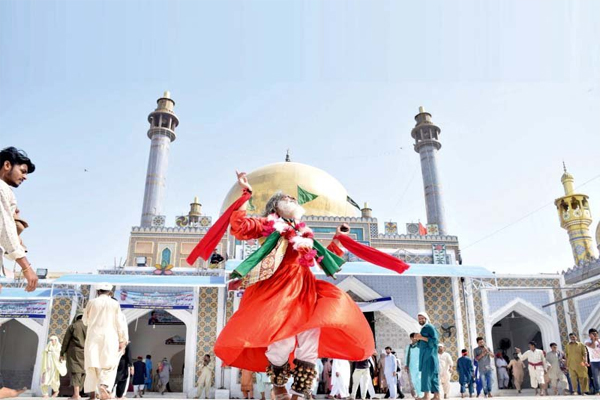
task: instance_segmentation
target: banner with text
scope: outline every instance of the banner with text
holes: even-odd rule
[[[119,302],[122,308],[160,309],[193,309],[193,304],[194,296],[193,291],[169,292],[142,292],[126,290],[117,290],[115,293],[115,297]]]
[[[0,304],[0,318],[40,318],[42,319],[46,317],[49,300],[3,300]]]

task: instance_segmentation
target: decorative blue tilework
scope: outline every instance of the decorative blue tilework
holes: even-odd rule
[[[395,305],[411,316],[415,316],[418,312],[417,284],[416,277],[410,277],[370,276],[362,276],[358,275],[354,277],[384,297],[389,296],[393,297]],[[335,280],[328,278],[318,277],[335,285],[339,284],[346,277],[340,276]]]
[[[547,304],[551,302],[549,294],[545,291],[538,290],[534,291],[521,290],[517,291],[509,290],[511,291],[492,291],[488,292],[488,302],[491,314],[495,312],[518,297],[519,298],[534,305],[539,310],[551,316],[551,310],[549,307],[543,308],[542,305]]]
[[[600,301],[600,293],[599,295],[591,296],[580,300],[576,300],[576,302],[579,313],[580,318],[582,323],[583,323],[587,320],[594,309]]]

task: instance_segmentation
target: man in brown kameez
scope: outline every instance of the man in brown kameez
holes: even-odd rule
[[[73,386],[74,391],[71,399],[80,399],[80,390],[85,382],[84,350],[87,328],[83,323],[82,319],[83,313],[79,312],[76,316],[73,322],[67,329],[63,339],[61,350],[61,360],[66,359],[67,369],[71,377],[71,386]]]

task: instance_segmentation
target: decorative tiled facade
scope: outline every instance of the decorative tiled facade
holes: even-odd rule
[[[469,353],[472,354],[471,350],[471,346],[474,344],[469,341],[468,319],[468,315],[464,299],[466,298],[464,289],[463,284],[459,283],[459,289],[460,303],[460,307],[462,318],[461,322],[463,331],[463,341],[465,348],[469,349]]]
[[[451,279],[446,277],[423,277],[423,285],[426,311],[431,319],[431,323],[436,327],[440,336],[440,343],[444,343],[448,352],[453,355],[457,354],[458,350],[458,343],[456,338],[455,315]],[[452,336],[448,337],[441,328],[442,324],[449,326],[455,326],[452,330]]]
[[[551,308],[542,306],[551,302],[550,295],[545,291],[511,290],[509,291],[490,291],[488,294],[488,304],[490,313],[494,313],[516,298],[519,298],[537,307],[540,311],[545,313],[549,316],[551,316]]]
[[[567,316],[565,308],[564,302],[560,302],[556,304],[556,308],[558,319],[559,331],[561,339],[562,347],[564,349],[568,342],[568,335]],[[562,298],[561,290],[555,287],[553,290],[555,300]]]
[[[498,292],[488,291],[488,301],[490,308],[489,312],[493,312],[497,310],[514,298],[518,297],[534,305],[540,311],[552,317],[552,308],[542,306],[552,301],[547,291],[539,290],[543,288],[552,288],[555,300],[562,297],[560,291],[560,279],[552,277],[546,278],[541,276],[538,278],[522,277],[498,278],[496,281],[492,280],[483,280],[484,283],[501,287],[505,287],[522,288],[522,290],[512,290],[504,292]],[[486,337],[485,331],[481,293],[478,289],[473,289],[473,294],[476,322],[477,335],[485,337],[486,342],[491,343],[491,338]],[[563,303],[556,304],[556,312],[558,325],[561,338],[565,338],[567,330],[567,316]],[[571,321],[575,320],[574,315],[571,315]]]
[[[410,332],[407,332],[382,313],[375,313],[375,339],[376,347],[379,354],[387,346],[388,346],[397,351],[398,355],[403,354],[403,351],[410,342],[409,336]]]
[[[486,336],[485,330],[483,309],[481,291],[472,286],[469,290],[472,292],[475,318],[476,330],[476,336],[480,336],[484,337],[485,341],[488,342],[492,339]],[[475,341],[476,337],[471,339]]]
[[[196,368],[196,376],[199,376],[203,358],[205,354],[209,354],[214,358],[214,345],[216,340],[217,322],[218,298],[218,288],[200,288],[199,292],[198,313],[197,335]],[[213,380],[214,383],[214,375]]]
[[[71,322],[70,319],[72,304],[72,299],[63,297],[55,297],[52,306],[52,310],[50,316],[50,322],[49,326],[48,337],[55,335],[62,341],[65,332]]]
[[[572,332],[576,332],[575,333],[579,332],[579,327],[578,325],[576,312],[573,312],[576,310],[575,305],[574,299],[570,299],[568,300],[569,308],[572,312],[570,313],[570,317],[572,329]],[[568,292],[569,294],[567,295],[571,295],[575,293],[572,291]]]
[[[596,294],[598,295],[591,296],[584,298],[576,298],[575,301],[579,310],[580,322],[585,323],[593,311],[600,302],[600,294]]]

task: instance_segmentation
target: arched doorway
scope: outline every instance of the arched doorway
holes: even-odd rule
[[[32,330],[22,323],[14,319],[0,323],[0,374],[2,378],[2,385],[15,388],[31,387],[33,378],[39,341],[37,333]]]
[[[165,358],[171,363],[172,369],[170,376],[169,387],[174,392],[184,392],[184,370],[187,342],[187,328],[185,322],[173,315],[182,311],[170,312],[173,310],[137,310],[126,310],[125,314],[128,320],[130,347],[131,354],[134,359],[140,356],[145,359],[147,355],[151,355],[154,376],[159,364]],[[176,364],[172,363],[175,357]]]
[[[501,351],[511,359],[515,352],[514,348],[518,347],[524,352],[529,350],[528,342],[533,340],[537,343],[537,347],[542,349],[548,346],[550,342],[561,343],[557,325],[548,314],[542,311],[532,304],[520,298],[516,298],[495,312],[490,315],[486,322],[486,335],[491,338],[489,345],[493,347],[494,352]],[[522,387],[530,387],[527,373]],[[497,379],[495,379],[494,384],[497,388]]]
[[[515,353],[514,348],[519,347],[523,353],[529,349],[528,342],[535,341],[540,349],[543,347],[541,331],[537,324],[516,312],[512,312],[492,326],[493,349],[496,353],[501,352],[504,358],[512,359]],[[523,384],[524,389],[530,387],[529,379],[529,375],[525,373],[525,378]]]

